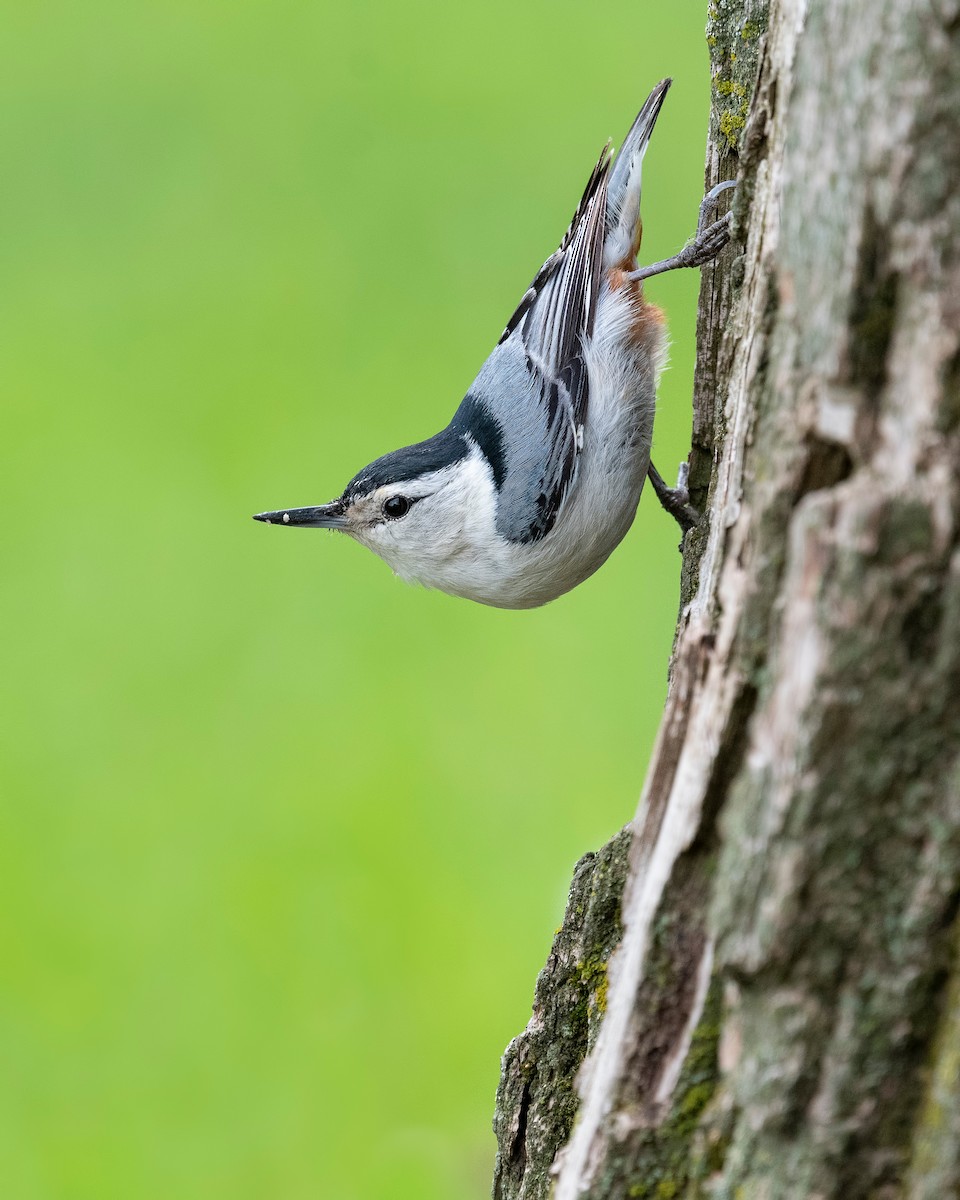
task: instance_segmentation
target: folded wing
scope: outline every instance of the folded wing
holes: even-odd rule
[[[589,398],[589,382],[583,356],[583,345],[592,333],[600,287],[606,219],[606,189],[611,157],[607,147],[593,171],[580,204],[558,250],[543,265],[512,316],[494,352],[483,366],[461,410],[465,418],[479,409],[502,430],[497,524],[500,534],[511,541],[530,542],[543,538],[551,530],[575,476]]]

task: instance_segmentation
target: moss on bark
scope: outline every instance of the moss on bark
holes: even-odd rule
[[[708,18],[715,89],[707,184],[741,171],[734,216],[745,246],[703,272],[691,476],[693,495],[709,514],[685,540],[681,611],[664,720],[637,821],[623,906],[623,941],[606,967],[620,925],[620,907],[571,901],[569,945],[559,944],[560,1004],[549,972],[540,976],[530,1043],[513,1043],[504,1064],[517,1080],[536,1080],[501,1121],[501,1198],[546,1198],[555,1178],[556,1200],[690,1200],[926,1200],[960,1193],[960,917],[960,151],[945,136],[945,114],[960,110],[960,25],[955,6],[881,0],[867,23],[855,0],[777,0],[770,8],[744,0],[716,0]],[[527,1137],[533,1106],[556,1115],[547,1138]],[[558,1061],[551,1023],[576,1051]],[[577,1093],[573,1075],[590,1046],[593,1054]],[[590,912],[590,933],[582,937],[575,922]],[[573,887],[581,898],[589,864]]]
[[[563,922],[556,932],[548,960],[537,980],[532,1016],[526,1030],[511,1042],[504,1054],[494,1122],[498,1148],[493,1194],[496,1200],[545,1200],[551,1187],[550,1169],[556,1154],[568,1138],[580,1103],[574,1086],[576,1075],[595,1038],[607,1004],[607,961],[621,934],[620,907],[631,835],[626,828],[597,852],[585,855],[575,868]]]

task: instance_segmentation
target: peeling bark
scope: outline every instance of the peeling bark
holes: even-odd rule
[[[558,1074],[535,1070],[519,1093],[508,1082],[535,1037],[537,1063],[555,1054],[543,1016],[562,1029],[570,1000],[542,974],[532,1026],[508,1052],[498,1106],[498,1200],[652,1197],[929,1199],[960,1194],[960,418],[960,4],[958,0],[811,0],[729,1],[711,7],[708,27],[715,85],[706,182],[740,176],[734,211],[738,245],[703,277],[690,482],[706,516],[685,539],[680,612],[665,712],[633,832],[620,912],[607,893],[589,942],[611,948],[600,1031],[580,1040]],[[563,1123],[533,1121],[566,1088]]]

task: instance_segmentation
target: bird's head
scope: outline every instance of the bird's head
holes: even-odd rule
[[[469,438],[448,428],[433,438],[380,457],[355,476],[337,499],[321,506],[257,513],[255,520],[292,527],[340,530],[379,555],[403,578],[458,593],[457,581],[466,568],[473,566],[495,540],[496,495],[491,471],[485,457]]]

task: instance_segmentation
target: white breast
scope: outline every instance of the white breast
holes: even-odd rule
[[[455,483],[440,489],[430,511],[430,537],[413,539],[410,526],[386,542],[358,537],[383,557],[401,577],[491,606],[516,609],[537,607],[570,590],[596,571],[625,536],[634,518],[649,462],[657,380],[666,356],[666,339],[659,325],[641,343],[635,335],[636,296],[604,287],[598,302],[594,333],[586,354],[589,377],[588,411],[576,477],[551,531],[538,543],[507,543],[496,531],[496,491],[490,467],[477,448],[456,468]]]

